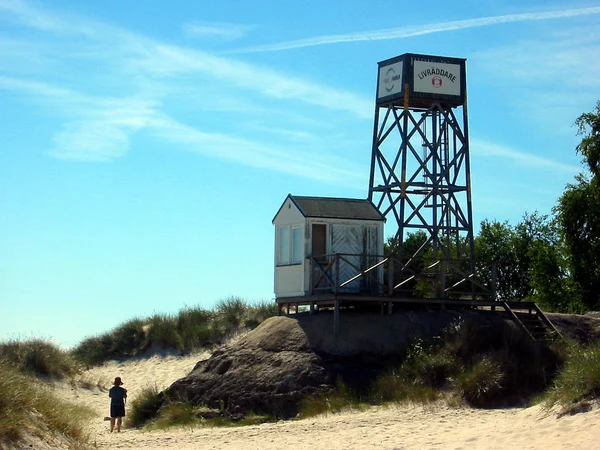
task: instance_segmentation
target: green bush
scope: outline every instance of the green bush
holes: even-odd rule
[[[13,340],[6,342],[0,343],[0,358],[11,363],[20,371],[33,375],[60,379],[77,374],[80,370],[79,366],[68,352],[61,349],[54,344],[42,339],[33,338],[26,340]]]
[[[406,358],[401,366],[401,370],[407,378],[413,380],[413,384],[438,388],[442,387],[450,376],[454,375],[459,370],[457,358],[450,353],[446,347],[433,346],[425,347],[421,341],[417,341],[408,353]]]
[[[179,311],[176,319],[177,323],[177,329],[180,334],[184,351],[191,351],[195,349],[210,346],[216,339],[216,334],[213,325],[215,313],[198,307],[194,308],[187,307]]]
[[[150,421],[156,418],[159,410],[163,403],[164,397],[156,385],[150,385],[140,390],[138,394],[131,402],[128,406],[127,421],[127,425],[136,428],[140,428]]]
[[[244,325],[249,328],[254,328],[267,319],[273,316],[277,315],[277,304],[272,301],[261,301],[250,305],[247,309],[246,317]]]
[[[245,317],[248,306],[245,301],[237,297],[231,297],[219,301],[215,308],[217,321],[220,330],[223,335],[228,335],[238,329],[243,325],[243,321]]]
[[[240,330],[255,327],[267,318],[276,314],[277,310],[275,302],[262,302],[251,304],[237,297],[230,297],[217,303],[213,311],[197,307],[186,307],[174,315],[158,313],[146,318],[133,318],[107,333],[85,339],[71,352],[77,360],[89,365],[95,365],[111,359],[125,358],[157,350],[174,350],[180,352],[188,352],[220,344]]]
[[[501,364],[488,357],[482,357],[481,359],[461,373],[457,377],[455,385],[455,391],[458,396],[474,406],[487,406],[491,400],[496,400],[502,395],[502,383],[504,376],[502,369]]]
[[[501,320],[478,318],[460,321],[452,325],[439,338],[428,344],[420,340],[415,341],[402,360],[381,371],[361,397],[359,401],[371,404],[402,402],[427,403],[443,397],[464,401],[473,406],[483,407],[522,404],[542,392],[555,375],[563,359],[563,350],[555,345],[550,348],[535,343],[519,329],[512,324]],[[305,409],[319,413],[330,412],[340,408],[331,406],[332,398],[336,405],[341,400],[352,401],[337,389],[323,397],[305,399]]]
[[[426,403],[439,398],[439,389],[445,385],[450,377],[457,373],[460,369],[458,360],[444,348],[439,346],[426,346],[418,339],[409,350],[404,360],[400,365],[384,371],[377,377],[372,386],[371,395],[371,400],[378,403],[407,401],[421,403]]]
[[[443,340],[447,352],[457,356],[463,366],[463,373],[457,385],[459,392],[463,392],[465,400],[478,406],[491,406],[503,404],[520,404],[545,390],[562,363],[562,355],[553,348],[533,342],[526,334],[510,322],[491,320],[487,321],[474,319],[462,321],[456,324],[446,332]],[[469,383],[473,383],[471,389],[465,389]],[[486,376],[490,378],[486,381],[482,380]]]
[[[174,316],[166,314],[155,314],[148,319],[146,326],[148,329],[146,340],[147,348],[171,350],[183,351],[183,342],[178,329],[177,328],[177,322]]]
[[[396,403],[410,402],[417,403],[427,403],[439,398],[439,391],[419,380],[412,379],[400,368],[391,368],[379,375],[373,383],[368,401],[373,404],[378,404],[391,402]]]
[[[117,353],[123,354],[123,356],[134,356],[146,350],[147,341],[148,341],[146,333],[147,327],[144,320],[139,318],[134,318],[127,321],[113,330],[111,334],[112,339],[111,340],[110,351],[116,354]]]
[[[355,410],[360,410],[367,406],[357,394],[352,390],[340,379],[337,380],[335,388],[330,392],[324,394],[307,396],[300,401],[298,418],[305,418],[319,415],[334,414],[350,409]]]
[[[100,364],[105,361],[118,356],[115,353],[114,338],[112,334],[108,333],[103,335],[93,336],[85,339],[72,350],[72,354],[75,359],[89,366]]]

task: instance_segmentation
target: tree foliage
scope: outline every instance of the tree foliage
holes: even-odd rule
[[[554,210],[555,218],[536,213],[526,214],[515,227],[506,222],[484,220],[475,241],[476,272],[479,279],[489,286],[495,286],[496,299],[506,301],[528,300],[538,302],[545,309],[558,312],[576,313],[600,309],[600,100],[592,112],[582,114],[575,122],[577,133],[583,137],[575,150],[582,156],[586,171],[577,176],[572,184],[567,185]],[[401,257],[405,261],[415,255],[411,263],[412,273],[418,273],[424,269],[433,255],[432,245],[425,231],[409,233],[401,248],[398,238],[390,238],[386,244],[385,253]],[[429,296],[434,291],[424,283],[412,278],[404,286],[413,296]],[[461,267],[462,271],[469,272],[469,267]],[[468,248],[459,244],[456,248]],[[460,255],[449,255],[456,258]]]
[[[588,309],[598,309],[600,305],[600,100],[596,106],[595,111],[583,114],[574,122],[578,129],[578,134],[583,136],[581,142],[577,147],[577,152],[582,155],[587,171],[578,175],[573,183],[568,185],[559,200],[555,210],[570,257],[570,266],[574,280],[580,288],[581,294],[581,300]]]
[[[538,302],[546,309],[559,312],[582,312],[569,269],[568,260],[557,223],[548,216],[536,213],[526,214],[516,226],[511,226],[508,222],[482,221],[480,233],[475,240],[475,255],[478,275],[490,286],[494,283],[493,279],[492,267],[495,267],[495,286],[497,299],[505,301],[518,301],[525,300]]]

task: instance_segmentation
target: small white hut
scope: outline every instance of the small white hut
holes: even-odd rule
[[[383,271],[379,268],[369,272],[368,276],[360,273],[377,263],[383,256],[383,227],[385,219],[370,200],[337,198],[294,196],[289,194],[272,221],[275,227],[275,294],[277,298],[309,296],[324,293],[357,293],[376,290],[380,287],[383,280]]]

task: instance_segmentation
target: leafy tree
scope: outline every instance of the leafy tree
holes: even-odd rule
[[[575,183],[567,185],[564,193],[559,199],[555,212],[563,234],[566,246],[569,252],[572,274],[575,281],[581,288],[581,302],[589,309],[600,309],[600,100],[596,105],[595,111],[583,114],[576,120],[577,134],[584,136],[576,149],[578,153],[582,155],[587,171],[576,176]]]
[[[397,257],[401,255],[401,259],[396,261],[394,267],[394,284],[398,283],[404,279],[414,274],[422,272],[426,265],[427,259],[431,257],[431,244],[426,233],[420,229],[416,231],[408,233],[401,246],[399,238],[395,237],[390,237],[384,245],[384,251],[386,255]],[[417,279],[412,279],[404,284],[402,290],[417,297],[423,297],[427,295],[427,292],[423,292],[423,288]],[[410,265],[410,270],[401,274],[401,262],[405,263],[416,255]],[[386,272],[385,276],[387,284],[388,273]]]
[[[480,234],[475,238],[475,250],[479,276],[491,284],[492,280],[491,264],[494,263],[496,268],[496,293],[498,299],[510,301],[529,300],[539,302],[544,308],[561,312],[579,312],[581,309],[574,294],[574,284],[570,273],[565,250],[557,225],[549,216],[536,213],[524,215],[522,221],[513,227],[506,222],[482,221]]]
[[[517,258],[514,246],[514,229],[506,222],[491,221],[485,220],[481,223],[480,233],[475,237],[475,257],[478,275],[490,286],[493,284],[492,265],[496,268],[496,295],[499,300],[519,300],[520,293],[523,289],[517,268]]]

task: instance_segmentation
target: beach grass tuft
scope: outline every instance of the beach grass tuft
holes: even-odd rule
[[[304,397],[300,402],[299,409],[298,418],[305,418],[322,415],[334,414],[349,410],[358,411],[363,410],[369,407],[369,400],[363,398],[363,396],[351,388],[339,377],[334,388],[330,392],[319,395],[312,395]]]
[[[557,405],[566,413],[580,409],[583,404],[600,396],[600,341],[598,341],[586,347],[572,344],[566,361],[544,399],[544,406],[550,408]]]
[[[71,351],[75,359],[89,366],[97,365],[112,359],[127,358],[161,350],[174,351],[185,353],[221,344],[241,330],[254,328],[277,312],[275,302],[265,302],[251,303],[237,297],[230,297],[217,303],[213,310],[208,310],[201,307],[185,307],[176,314],[156,314],[143,318],[138,317],[125,322],[107,333],[86,338]]]
[[[27,374],[13,361],[3,357],[0,361],[0,444],[14,442],[19,439],[24,431],[43,433],[45,429],[49,432],[65,436],[76,445],[84,444],[89,440],[84,426],[94,413],[88,408],[66,402],[55,396],[39,379]]]
[[[136,428],[140,428],[150,421],[156,418],[163,403],[163,396],[157,385],[148,385],[140,390],[136,397],[131,401],[126,421],[128,426]]]
[[[69,352],[61,349],[56,345],[49,341],[37,338],[32,338],[25,340],[11,340],[0,343],[0,359],[10,363],[18,370],[31,375],[57,379],[72,377],[80,372],[80,366],[70,354]]]

